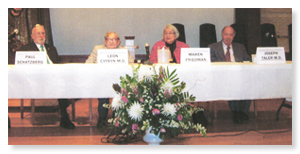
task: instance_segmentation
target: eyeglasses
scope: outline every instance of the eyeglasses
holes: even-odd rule
[[[164,32],[164,35],[169,35],[167,34],[172,35],[176,34],[174,33],[176,32],[172,32],[166,33],[168,32]]]
[[[120,39],[106,39],[106,41],[111,42],[116,42]]]

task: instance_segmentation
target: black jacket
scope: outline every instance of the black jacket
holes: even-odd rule
[[[53,63],[58,63],[60,62],[58,54],[56,48],[54,46],[46,44],[43,45],[46,47],[47,53],[49,57]],[[21,47],[18,51],[39,51],[39,50],[34,42],[30,42],[30,43]]]

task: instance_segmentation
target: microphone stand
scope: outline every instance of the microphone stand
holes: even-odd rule
[[[148,43],[145,43],[146,57],[146,62],[145,60],[143,64],[146,65],[152,65],[153,63],[149,61],[150,53],[149,54],[149,49],[150,47]]]

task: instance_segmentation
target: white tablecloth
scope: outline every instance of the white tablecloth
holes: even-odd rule
[[[185,91],[188,91],[196,97],[196,101],[227,100],[256,99],[281,98],[292,98],[292,61],[285,64],[259,65],[251,63],[212,63],[211,65],[195,66],[182,66],[178,64],[172,64],[168,65],[170,71],[177,68],[177,73],[180,80],[186,82],[186,87]],[[132,69],[131,65],[127,66],[100,66],[96,64],[53,64],[55,65],[31,66],[20,66],[8,65],[8,98],[30,98],[34,99],[53,98],[98,98],[115,97],[115,93],[111,84],[120,82],[120,76],[127,74],[132,75]],[[156,68],[160,67],[157,64]]]

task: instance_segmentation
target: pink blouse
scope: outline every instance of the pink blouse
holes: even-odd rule
[[[152,48],[150,56],[150,61],[153,63],[157,63],[158,59],[157,61],[157,50],[158,46],[165,46],[165,41],[159,41],[157,42],[156,42]],[[180,63],[180,60],[181,48],[189,48],[189,47],[186,43],[179,41],[176,40],[176,49],[174,51],[174,55],[176,59],[177,63]]]

